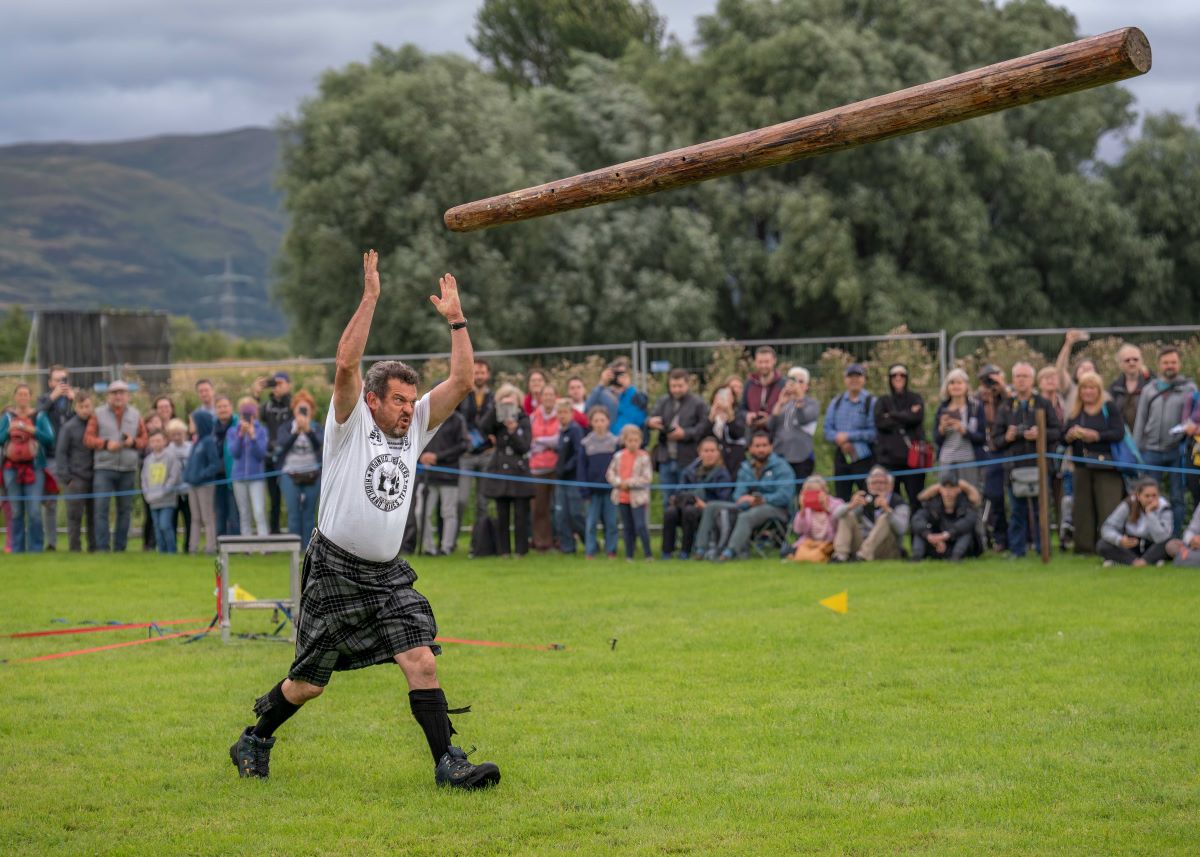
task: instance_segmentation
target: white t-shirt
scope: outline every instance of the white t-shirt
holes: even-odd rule
[[[362,394],[345,422],[338,425],[332,401],[329,407],[324,439],[322,477],[317,527],[322,534],[343,549],[366,561],[389,562],[399,554],[409,513],[419,456],[438,428],[428,429],[430,403],[427,393],[417,401],[409,431],[402,438],[388,438],[376,424]]]

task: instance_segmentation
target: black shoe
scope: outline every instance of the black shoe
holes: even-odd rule
[[[263,739],[252,734],[253,726],[248,726],[230,750],[230,756],[241,777],[268,778],[270,753],[276,739],[274,737]]]
[[[467,761],[468,753],[457,747],[451,746],[438,762],[435,771],[435,780],[438,786],[448,786],[464,789],[474,789],[487,787],[498,783],[500,779],[500,771],[494,763],[486,762],[476,765]]]

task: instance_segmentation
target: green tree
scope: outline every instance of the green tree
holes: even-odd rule
[[[665,24],[648,0],[504,0],[485,0],[476,17],[476,32],[470,43],[490,64],[499,78],[511,84],[526,86],[549,84],[564,85],[573,65],[575,52],[585,52],[612,59],[622,56],[631,44],[657,48],[662,42]]]
[[[23,359],[30,332],[32,320],[19,306],[14,305],[6,313],[0,314],[0,362],[16,362]]]

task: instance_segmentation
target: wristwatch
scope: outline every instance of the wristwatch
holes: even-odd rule
[[[465,318],[461,321],[457,322],[451,322],[449,325],[451,331],[454,331],[468,327],[468,322]]]

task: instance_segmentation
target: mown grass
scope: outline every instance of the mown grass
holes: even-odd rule
[[[445,636],[566,645],[561,652],[448,645],[439,667],[452,704],[473,704],[474,712],[455,719],[463,741],[503,768],[500,788],[476,795],[439,792],[397,668],[384,667],[336,675],[328,693],[280,730],[269,782],[239,781],[226,755],[256,697],[282,676],[291,658],[289,646],[268,642],[168,641],[57,661],[3,666],[0,849],[7,854],[732,854],[831,853],[1041,854],[1196,853],[1198,838],[1198,578],[1174,569],[1104,569],[1082,560],[983,561],[954,568],[889,564],[799,568],[773,561],[651,564],[531,557],[521,561],[421,559],[419,588],[431,598]],[[207,559],[133,554],[105,559],[60,555],[0,558],[0,632],[57,627],[51,619],[136,621],[206,615],[212,611],[212,567]],[[0,642],[0,657],[11,659],[139,637],[139,631]],[[233,578],[260,597],[283,593],[282,560],[236,559]],[[850,614],[838,616],[815,603],[845,588],[850,592]],[[267,616],[237,616],[238,631],[264,627]]]

